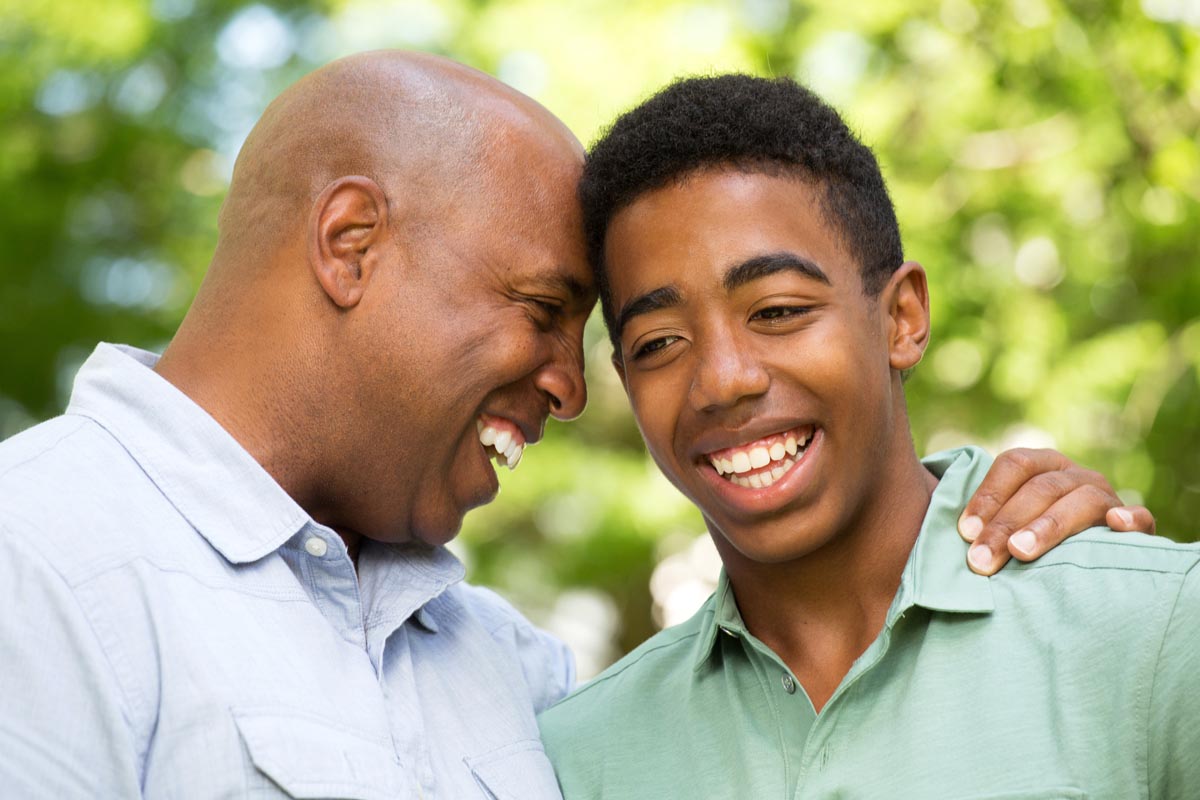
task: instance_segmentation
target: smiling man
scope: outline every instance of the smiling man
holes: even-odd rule
[[[582,184],[585,224],[619,372],[649,452],[670,481],[699,507],[725,567],[717,591],[690,621],[657,635],[539,719],[566,798],[729,798],[1194,797],[1200,782],[1200,567],[1200,547],[1097,531],[1078,536],[1034,563],[1011,566],[990,579],[960,568],[967,547],[954,530],[991,461],[980,449],[966,448],[917,460],[907,421],[902,375],[918,364],[929,340],[928,287],[922,266],[903,258],[896,218],[875,159],[828,106],[792,81],[728,76],[680,81],[619,119],[591,151]]]
[[[301,80],[272,103],[242,149],[221,215],[216,253],[188,316],[163,355],[102,344],[79,371],[67,412],[0,445],[0,651],[0,794],[25,798],[307,797],[552,800],[560,793],[538,737],[535,714],[569,691],[574,671],[565,646],[540,632],[494,594],[462,584],[463,566],[444,548],[469,509],[492,500],[498,488],[493,460],[515,468],[550,416],[569,420],[585,407],[581,333],[595,298],[576,194],[583,149],[563,124],[531,99],[471,69],[431,55],[369,53],[334,63]],[[1021,484],[1057,486],[1060,529],[1037,545],[1043,547],[1103,516],[1116,497],[1072,491],[1104,481],[1043,453],[1032,461],[1012,460],[980,504],[992,549],[1004,548],[1004,514],[1023,524],[1046,510]],[[1134,528],[1150,524],[1144,509],[1125,509]]]

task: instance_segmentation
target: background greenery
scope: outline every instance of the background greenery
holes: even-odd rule
[[[934,290],[935,344],[909,385],[914,431],[923,451],[973,441],[1054,445],[1108,475],[1129,500],[1149,504],[1167,535],[1190,540],[1200,531],[1200,240],[1200,1],[1012,0],[865,0],[806,4],[789,0],[612,3],[598,0],[323,0],[266,4],[228,0],[0,0],[0,437],[61,411],[75,370],[99,339],[161,348],[182,316],[214,245],[216,213],[238,145],[270,97],[300,75],[342,53],[394,45],[442,52],[497,75],[558,112],[586,143],[610,117],[677,75],[736,69],[802,78],[839,107],[880,155],[896,201],[909,253],[929,269]],[[582,421],[553,429],[505,483],[500,501],[470,516],[458,546],[477,580],[493,584],[575,645],[587,673],[699,604],[716,570],[698,518],[648,463],[608,363],[607,344],[595,319],[587,342],[592,402]]]

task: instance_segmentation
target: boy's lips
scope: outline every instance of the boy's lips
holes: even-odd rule
[[[823,441],[823,430],[811,423],[737,446],[706,453],[700,471],[722,501],[740,510],[748,512],[769,511],[785,504],[804,489],[814,468],[813,463]]]
[[[707,453],[705,457],[718,474],[744,488],[763,488],[771,485],[785,473],[801,458],[816,429],[814,425],[801,425],[789,430],[774,434],[743,444]]]

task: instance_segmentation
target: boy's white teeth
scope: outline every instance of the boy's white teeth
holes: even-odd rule
[[[771,486],[788,472],[796,462],[790,458],[786,459],[768,471],[753,474],[748,476],[738,475],[730,475],[729,480],[742,488],[765,488]]]
[[[781,440],[774,441],[769,445],[760,445],[727,452],[721,456],[710,456],[709,461],[718,473],[738,485],[750,488],[760,488],[771,485],[790,469],[798,455],[802,455],[813,435],[813,429],[809,428],[798,436],[794,433],[789,433]],[[773,464],[775,466],[754,475],[744,474]]]

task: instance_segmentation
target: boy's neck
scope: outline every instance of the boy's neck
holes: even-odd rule
[[[937,479],[922,466],[910,443],[851,523],[820,548],[803,557],[785,563],[760,563],[744,558],[719,537],[715,536],[742,618],[750,632],[772,649],[794,673],[819,713],[855,661],[878,636],[899,586],[903,570],[922,525]]]

